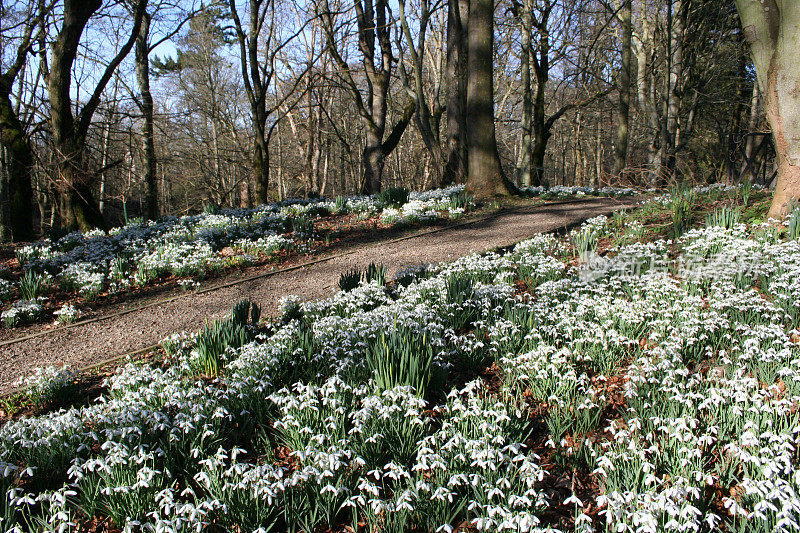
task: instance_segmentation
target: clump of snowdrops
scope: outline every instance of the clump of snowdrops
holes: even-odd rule
[[[479,531],[791,531],[800,529],[800,475],[797,462],[800,389],[800,244],[738,224],[685,231],[676,245],[683,260],[668,255],[673,246],[666,241],[624,244],[589,264],[572,265],[571,240],[539,235],[503,254],[472,255],[447,264],[404,272],[402,283],[363,282],[317,303],[292,300],[292,313],[240,346],[230,346],[216,375],[202,379],[195,363],[197,340],[193,335],[171,338],[174,363],[166,368],[129,364],[109,381],[109,394],[95,405],[9,422],[0,429],[0,460],[6,465],[0,483],[7,495],[0,509],[4,529],[64,530],[97,517],[126,530],[188,531],[215,528],[254,531],[307,531],[348,527],[355,531],[451,531],[468,526]],[[598,219],[589,224],[603,239],[614,225]]]
[[[121,293],[168,276],[177,276],[182,287],[191,288],[211,273],[235,266],[245,266],[274,256],[285,250],[307,248],[316,237],[315,218],[330,213],[353,213],[366,218],[379,215],[386,223],[404,224],[444,218],[457,218],[474,205],[461,185],[423,192],[394,191],[388,196],[340,197],[335,203],[321,198],[288,200],[250,209],[220,209],[210,206],[201,214],[166,218],[150,222],[138,219],[107,232],[95,230],[86,233],[72,232],[54,241],[47,239],[18,248],[16,256],[26,273],[15,282],[0,279],[0,302],[19,294],[19,299],[2,309],[2,322],[10,327],[39,320],[49,293],[55,288],[74,293],[89,302],[105,293]]]

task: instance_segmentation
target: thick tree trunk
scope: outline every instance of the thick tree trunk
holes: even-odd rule
[[[536,89],[532,104],[532,124],[533,136],[532,159],[532,185],[541,187],[545,182],[545,158],[546,148],[551,136],[551,127],[546,115],[546,89],[549,78],[549,61],[550,43],[547,25],[550,12],[549,5],[545,12],[541,13],[538,27],[539,39],[536,54],[537,59],[534,64],[534,72],[536,79]]]
[[[800,204],[800,96],[794,74],[786,71],[781,72],[772,65],[767,78],[767,87],[765,91],[765,106],[766,116],[772,130],[777,158],[778,170],[778,177],[769,213],[770,217],[780,219],[786,216]],[[796,53],[793,61],[786,66],[787,70],[796,66],[800,60],[800,53]],[[800,30],[794,37],[796,43],[800,36]],[[800,47],[794,46],[800,51]]]
[[[90,97],[86,101],[77,117],[73,114],[71,94],[71,80],[73,63],[77,55],[81,37],[91,16],[102,6],[101,0],[64,0],[64,14],[61,28],[52,46],[51,63],[48,84],[48,93],[50,100],[50,124],[57,164],[62,223],[69,228],[85,230],[106,226],[92,192],[95,176],[85,167],[84,154],[87,133],[104,90],[116,69],[133,47],[140,30],[145,11],[147,0],[140,0],[136,5],[133,29],[127,42],[121,47],[102,73]]]
[[[737,6],[743,24],[745,36],[750,46],[763,99],[766,116],[772,130],[778,165],[778,177],[769,216],[779,219],[785,217],[800,199],[800,94],[796,69],[800,61],[800,3],[795,0],[736,0]]]
[[[255,132],[252,163],[253,179],[255,182],[255,202],[260,205],[267,204],[269,200],[268,195],[269,171],[269,148],[264,129],[265,121],[259,120],[255,111],[253,123]]]
[[[262,204],[268,204],[267,181],[267,177],[269,173],[270,161],[270,154],[267,146],[262,150],[262,179],[256,184],[257,188],[257,203]]]
[[[382,142],[383,132],[373,129],[368,128],[365,137],[365,143],[362,155],[362,161],[364,170],[363,174],[361,190],[361,194],[374,194],[380,192],[385,161],[385,157],[382,147]]]
[[[73,165],[61,167],[61,179],[70,184],[66,191],[61,191],[61,200],[60,211],[61,223],[64,227],[78,229],[85,231],[94,228],[105,228],[105,222],[92,192],[92,185],[82,168],[82,162],[77,159],[72,159]]]
[[[466,107],[467,51],[467,36],[466,25],[469,15],[469,0],[448,0],[446,75],[447,83],[447,134],[446,161],[440,185],[462,182],[466,179],[468,162],[466,133],[467,129]]]
[[[0,85],[0,141],[5,149],[6,157],[6,168],[8,173],[7,190],[7,198],[10,217],[10,229],[13,240],[18,242],[32,240],[34,237],[32,200],[33,196],[31,177],[34,159],[33,152],[27,138],[23,127],[14,111],[5,88]]]
[[[468,168],[467,189],[478,198],[483,198],[511,194],[512,190],[503,173],[497,149],[494,118],[493,53],[494,23],[494,0],[471,0],[468,30],[468,62],[467,107]]]
[[[145,13],[136,42],[135,53],[137,80],[139,85],[143,118],[142,135],[142,144],[144,179],[146,190],[146,208],[145,215],[148,220],[155,220],[159,217],[158,200],[159,196],[158,188],[154,139],[154,103],[150,88],[149,49],[148,39],[150,23],[150,15]]]
[[[60,224],[66,228],[87,231],[93,228],[105,228],[106,225],[98,204],[92,191],[93,179],[84,167],[82,151],[77,144],[61,138],[55,142],[58,150],[57,155],[60,159],[58,167],[59,194],[61,198],[59,205],[59,212]]]
[[[623,0],[623,5],[619,17],[622,28],[622,59],[619,84],[618,125],[615,146],[615,162],[613,174],[618,177],[622,175],[627,165],[629,138],[630,104],[632,61],[632,0]]]
[[[366,136],[362,159],[364,166],[364,172],[361,193],[366,194],[373,194],[381,192],[385,159],[388,154],[383,151],[383,138],[386,127],[386,120],[388,105],[388,91],[389,87],[388,68],[383,72],[376,72],[372,79],[373,89],[369,103],[371,116],[369,121],[365,121]]]
[[[545,161],[547,145],[551,135],[550,131],[545,125],[540,128],[534,128],[537,132],[534,139],[531,158],[531,165],[533,169],[532,178],[532,185],[537,186],[541,186],[546,182],[545,173]]]
[[[253,159],[252,163],[253,175],[255,182],[255,189],[256,203],[262,205],[268,203],[267,183],[268,177],[268,168],[266,161],[269,155],[262,145],[263,143],[255,142],[253,148]]]
[[[101,5],[100,0],[92,0],[85,2],[74,0],[68,0],[65,5],[65,14],[62,28],[53,46],[49,81],[48,85],[51,108],[51,125],[57,161],[61,224],[69,228],[87,230],[98,225],[103,227],[102,216],[99,212],[99,206],[90,205],[91,199],[89,179],[84,170],[82,153],[85,140],[76,135],[75,119],[72,113],[70,91],[72,65],[76,57],[80,38],[90,17]]]
[[[533,27],[532,14],[529,0],[525,0],[522,4],[521,23],[521,80],[522,90],[521,145],[519,176],[521,187],[530,187],[532,183],[533,140],[532,125],[532,111],[531,62],[532,51],[531,47]]]

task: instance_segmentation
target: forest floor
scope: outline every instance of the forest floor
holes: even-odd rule
[[[326,254],[298,259],[289,264],[273,265],[230,274],[197,292],[167,292],[103,307],[92,319],[64,327],[41,325],[26,328],[16,336],[0,340],[0,396],[12,392],[16,380],[29,374],[37,367],[68,364],[77,370],[100,364],[119,356],[148,350],[171,334],[199,329],[207,322],[224,316],[238,300],[247,298],[261,305],[265,316],[277,316],[281,299],[292,294],[308,300],[326,297],[335,291],[341,274],[352,268],[362,269],[372,262],[385,264],[390,278],[399,270],[406,267],[452,260],[468,254],[508,246],[538,233],[555,231],[578,224],[589,218],[638,205],[640,199],[628,197],[620,199],[600,198],[532,205],[517,202],[511,208],[449,227],[421,230],[395,238],[370,241],[370,235],[351,240]]]

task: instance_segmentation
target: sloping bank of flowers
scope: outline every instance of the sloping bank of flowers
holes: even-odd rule
[[[585,267],[568,267],[572,249],[552,236],[539,236],[502,255],[469,256],[453,263],[403,273],[390,288],[372,282],[320,302],[287,305],[286,322],[240,348],[228,350],[224,369],[216,379],[198,378],[194,335],[170,341],[178,360],[167,369],[129,365],[111,380],[110,395],[97,405],[12,422],[0,429],[2,529],[66,530],[93,517],[106,518],[127,531],[198,531],[202,530],[293,531],[450,531],[468,526],[483,531],[795,531],[800,529],[800,471],[798,465],[800,362],[797,331],[800,306],[800,241],[785,242],[772,230],[739,226],[729,231],[715,227],[690,231],[677,244],[691,261],[667,262],[668,242],[632,243]],[[608,232],[613,223],[600,217],[578,231]],[[491,364],[493,380],[474,377]]]
[[[620,197],[631,196],[636,194],[641,191],[631,188],[623,188],[606,186],[600,187],[555,185],[551,187],[539,186],[531,186],[524,189],[525,192],[533,196],[548,197],[573,196],[579,197],[586,196],[597,196]],[[646,192],[655,192],[654,188]]]
[[[459,186],[420,193],[407,193],[399,200],[374,196],[339,198],[335,201],[321,199],[288,201],[247,209],[224,210],[219,213],[166,218],[155,222],[137,222],[105,232],[97,230],[86,233],[71,233],[54,242],[44,240],[17,250],[17,257],[26,272],[22,278],[14,282],[0,278],[0,303],[8,301],[0,317],[7,326],[34,321],[41,316],[47,293],[59,290],[77,294],[89,301],[103,291],[116,293],[147,284],[164,275],[183,277],[182,284],[191,285],[211,271],[248,264],[265,259],[281,250],[307,246],[314,235],[313,219],[324,214],[355,214],[361,219],[377,216],[386,224],[414,223],[439,218],[459,218],[472,204]],[[55,313],[61,321],[75,319],[80,310],[69,305]]]

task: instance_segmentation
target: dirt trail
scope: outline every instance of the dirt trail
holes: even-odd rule
[[[223,316],[240,299],[247,298],[260,303],[266,315],[275,315],[280,298],[289,295],[298,295],[305,299],[327,298],[336,290],[340,274],[351,267],[365,268],[370,262],[383,263],[388,267],[390,278],[400,267],[446,261],[472,253],[509,245],[530,237],[537,233],[557,230],[592,217],[637,204],[635,199],[616,200],[603,198],[580,202],[533,206],[498,214],[486,220],[394,242],[381,242],[365,245],[354,251],[293,270],[251,280],[207,292],[170,300],[92,322],[45,333],[0,347],[0,394],[7,394],[20,376],[28,375],[37,366],[69,364],[77,368],[100,362],[114,356],[145,348],[176,332],[199,329],[206,321]]]

